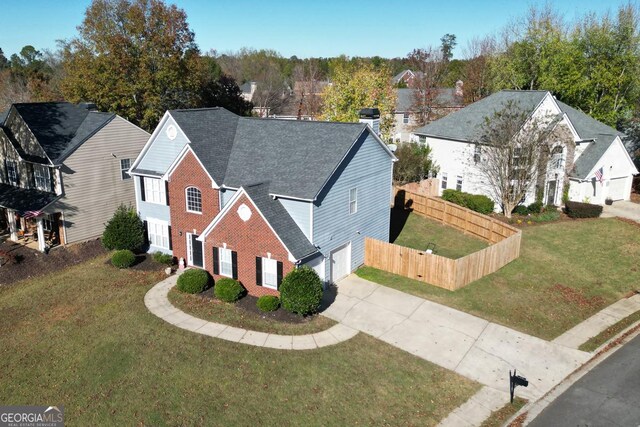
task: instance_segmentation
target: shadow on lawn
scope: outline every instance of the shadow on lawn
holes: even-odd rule
[[[397,191],[394,201],[394,206],[391,210],[390,221],[390,230],[389,241],[393,244],[402,231],[412,210],[413,199],[405,200],[406,195],[404,190]]]

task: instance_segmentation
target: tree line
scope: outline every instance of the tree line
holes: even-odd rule
[[[501,89],[531,89],[549,90],[560,100],[630,134],[640,134],[640,107],[640,37],[638,29],[638,10],[629,4],[602,15],[588,13],[573,22],[566,21],[551,8],[532,9],[518,21],[508,24],[498,33],[475,38],[462,48],[462,58],[454,59],[451,54],[457,43],[454,34],[445,34],[438,45],[415,49],[404,57],[392,58],[373,57],[285,58],[275,51],[245,48],[235,52],[200,51],[184,10],[160,0],[94,0],[87,9],[76,37],[61,42],[56,52],[40,51],[29,45],[7,59],[0,50],[0,110],[15,102],[59,100],[95,102],[99,109],[113,111],[148,130],[153,128],[166,109],[221,105],[239,114],[250,114],[253,106],[269,108],[276,115],[287,109],[318,118],[346,121],[356,120],[357,109],[367,106],[380,108],[383,117],[395,109],[395,98],[390,77],[406,69],[418,70],[419,80],[414,84],[419,102],[415,107],[424,121],[433,120],[438,88],[453,88],[457,80],[464,81],[464,103],[471,103]],[[239,86],[252,80],[259,84],[251,104],[243,100]],[[391,121],[383,119],[383,131],[389,131]],[[295,90],[305,92],[303,101]]]

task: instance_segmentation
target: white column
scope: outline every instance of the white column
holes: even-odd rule
[[[38,216],[37,221],[37,226],[38,242],[39,250],[42,252],[46,251],[45,250],[45,236],[43,226],[43,218]]]
[[[9,224],[10,236],[10,240],[17,242],[18,240],[17,230],[15,218],[15,211],[10,209],[7,209],[6,211],[8,223]]]

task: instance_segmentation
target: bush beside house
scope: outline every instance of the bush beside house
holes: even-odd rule
[[[280,296],[282,306],[288,311],[302,315],[307,315],[317,312],[320,307],[323,293],[323,288],[322,281],[314,270],[307,266],[304,266],[293,270],[285,276],[280,286]]]
[[[209,274],[206,270],[194,269],[189,270],[185,271],[178,277],[177,284],[178,291],[179,290],[186,293],[195,294],[204,291],[209,285],[211,278]]]
[[[138,251],[145,243],[145,233],[144,226],[135,209],[126,207],[120,204],[113,216],[106,225],[102,238],[102,243],[105,248],[111,250],[115,249],[120,250],[126,249],[132,251]]]
[[[602,206],[593,204],[576,202],[568,201],[565,205],[565,211],[569,217],[574,218],[598,218],[601,214],[603,210]]]
[[[119,250],[115,252],[112,256],[111,261],[112,265],[120,269],[128,268],[134,264],[135,260],[135,254],[131,251],[127,249],[122,249],[124,250]]]
[[[257,301],[257,306],[261,311],[266,312],[271,312],[277,310],[280,305],[280,301],[278,297],[271,295],[265,295],[260,297]]]
[[[494,212],[495,203],[488,197],[483,195],[477,195],[451,189],[445,189],[442,194],[442,199],[483,214],[490,214]]]
[[[231,278],[223,278],[218,280],[215,284],[214,289],[214,293],[217,298],[223,301],[231,303],[235,302],[243,296],[245,290],[242,286],[238,281]]]

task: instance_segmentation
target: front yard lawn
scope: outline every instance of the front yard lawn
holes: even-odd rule
[[[566,221],[524,229],[520,257],[498,271],[454,292],[449,291],[368,267],[361,268],[357,273],[360,277],[447,305],[545,339],[552,339],[634,290],[640,288],[640,228],[612,218],[608,219]]]
[[[164,276],[160,273],[115,269],[106,263],[108,257],[102,256],[63,271],[0,288],[0,371],[2,375],[0,402],[7,405],[63,405],[70,425],[435,425],[480,388],[478,384],[363,334],[341,344],[311,351],[287,351],[254,347],[203,336],[176,328],[148,312],[143,301],[145,292]]]
[[[398,245],[424,251],[431,242],[435,244],[435,254],[452,259],[456,259],[488,247],[488,243],[443,224],[415,213],[410,213],[400,210],[392,209],[391,219],[392,223],[391,242]]]

